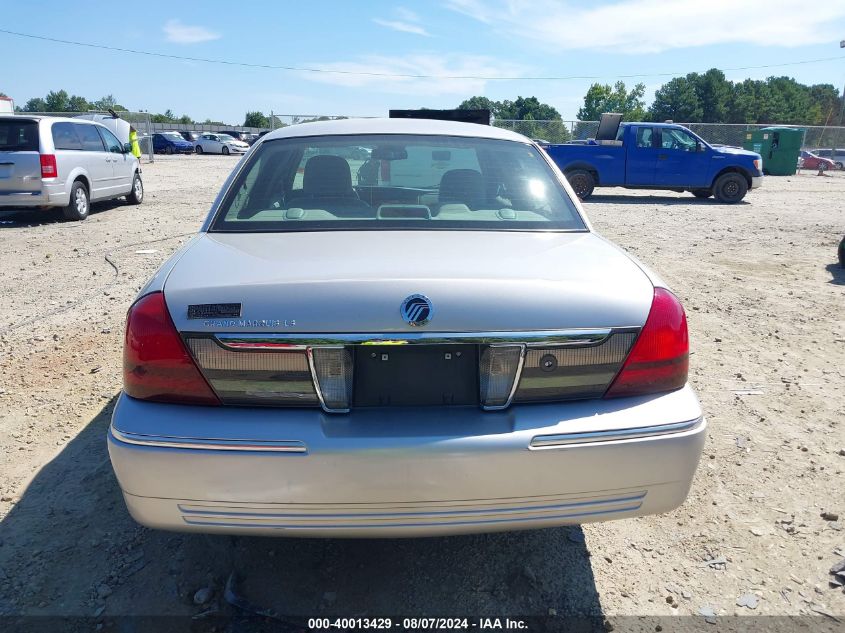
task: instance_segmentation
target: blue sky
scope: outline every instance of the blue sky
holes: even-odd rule
[[[167,59],[44,42],[0,33],[3,54],[0,88],[19,104],[59,87],[93,100],[111,92],[125,107],[161,112],[169,108],[179,115],[241,123],[246,110],[294,114],[386,115],[389,108],[452,107],[475,93],[498,99],[533,95],[557,108],[565,118],[574,118],[591,79],[542,80],[537,77],[598,76],[604,84],[624,75],[670,73],[776,64],[831,57],[833,61],[766,69],[725,71],[730,80],[788,74],[805,83],[832,83],[841,90],[845,79],[845,51],[838,44],[845,36],[845,1],[799,2],[788,0],[598,0],[592,2],[537,0],[437,0],[429,2],[334,1],[310,2],[164,2],[153,0],[130,5],[78,0],[72,3],[46,1],[38,4],[6,2],[0,17],[0,28],[43,36],[185,56],[352,72],[429,75],[436,78],[379,77],[351,74],[292,72]],[[625,81],[646,83],[648,100],[669,77],[651,76]],[[509,77],[513,79],[443,79],[453,77]]]

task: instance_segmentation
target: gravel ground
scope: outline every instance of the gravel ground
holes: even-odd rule
[[[659,272],[684,300],[691,332],[691,378],[711,423],[705,453],[687,503],[667,515],[570,528],[495,535],[396,541],[331,541],[214,537],[157,532],[138,527],[126,512],[108,460],[104,439],[111,408],[120,387],[121,339],[125,311],[146,279],[198,226],[236,158],[188,156],[163,158],[144,166],[147,201],[137,208],[117,202],[100,205],[85,223],[62,222],[51,212],[0,212],[3,276],[0,286],[0,615],[82,615],[104,620],[124,614],[189,615],[207,611],[232,612],[222,596],[227,579],[234,571],[238,594],[257,606],[295,615],[455,614],[593,616],[612,621],[627,615],[732,614],[815,615],[814,626],[845,620],[845,593],[828,585],[830,567],[845,557],[845,373],[845,272],[835,266],[835,247],[845,231],[845,173],[770,178],[741,205],[724,206],[686,194],[610,191],[585,204],[595,227]]]

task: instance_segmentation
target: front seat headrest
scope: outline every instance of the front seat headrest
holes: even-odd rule
[[[338,197],[357,197],[352,187],[351,173],[348,162],[342,157],[331,155],[317,155],[308,159],[304,167],[303,182],[303,194],[315,196]]]

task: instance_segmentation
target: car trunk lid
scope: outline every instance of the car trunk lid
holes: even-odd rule
[[[170,274],[164,288],[170,312],[177,329],[183,332],[307,332],[311,333],[398,332],[493,332],[641,326],[646,321],[654,288],[645,274],[630,258],[595,234],[584,232],[408,231],[352,231],[264,233],[206,233],[191,245]],[[430,299],[434,310],[429,322],[421,328],[409,325],[399,313],[404,299],[417,293]],[[226,318],[202,318],[203,310],[192,309],[194,318],[189,318],[189,306],[238,304],[238,313],[228,312]]]

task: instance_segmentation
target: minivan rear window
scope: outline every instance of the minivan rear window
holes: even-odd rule
[[[22,120],[0,119],[0,151],[39,151],[38,130],[38,125],[37,121],[29,120]]]

